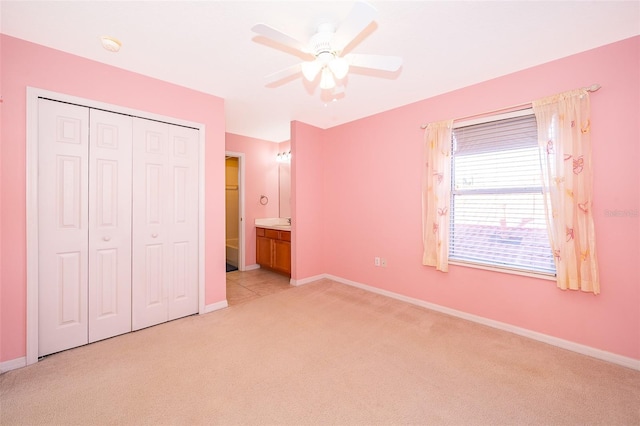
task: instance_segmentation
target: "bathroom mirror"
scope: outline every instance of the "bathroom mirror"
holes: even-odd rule
[[[279,163],[278,173],[279,179],[279,217],[284,218],[291,218],[291,205],[290,201],[291,187],[291,168],[290,163]]]

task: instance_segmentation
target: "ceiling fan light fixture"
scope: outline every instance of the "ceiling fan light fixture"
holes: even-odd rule
[[[349,64],[347,60],[341,57],[335,57],[328,65],[335,78],[339,80],[343,79],[347,74],[349,70]]]
[[[312,61],[309,61],[301,63],[302,73],[306,80],[310,82],[314,81],[321,68],[321,64],[316,60]]]
[[[324,90],[328,90],[333,88],[337,85],[336,84],[334,77],[330,69],[326,67],[322,69],[322,71],[320,83],[320,88]]]

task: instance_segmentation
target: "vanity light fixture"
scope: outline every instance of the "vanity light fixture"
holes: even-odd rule
[[[277,156],[276,161],[280,163],[285,163],[290,162],[291,156],[291,151],[287,151],[289,152],[278,153]]]
[[[104,48],[109,51],[114,53],[119,51],[122,45],[122,43],[118,40],[112,37],[106,36],[101,36],[100,38],[103,48]]]

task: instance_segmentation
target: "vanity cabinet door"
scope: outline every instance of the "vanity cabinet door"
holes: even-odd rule
[[[273,240],[273,249],[274,253],[273,260],[273,269],[290,275],[291,269],[291,251],[290,242],[286,241],[278,240]]]
[[[269,238],[258,236],[256,240],[256,263],[263,266],[271,267],[272,259],[272,252],[271,248],[272,240]]]

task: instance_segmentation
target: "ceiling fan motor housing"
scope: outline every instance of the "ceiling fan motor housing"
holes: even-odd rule
[[[318,32],[312,36],[309,42],[310,52],[317,58],[328,61],[334,57],[339,53],[334,51],[331,46],[331,41],[335,32],[335,27],[331,24],[321,24],[318,28]]]
[[[311,62],[306,62],[302,64],[302,70],[303,74],[308,81],[313,81],[319,73],[321,76],[320,87],[323,89],[331,89],[335,87],[336,83],[334,77],[340,80],[346,76],[348,69],[348,64],[342,58],[338,58],[338,53],[331,47],[331,42],[335,33],[335,27],[330,24],[323,24],[318,27],[318,31],[311,37],[308,44],[310,53],[314,55],[316,59]]]

